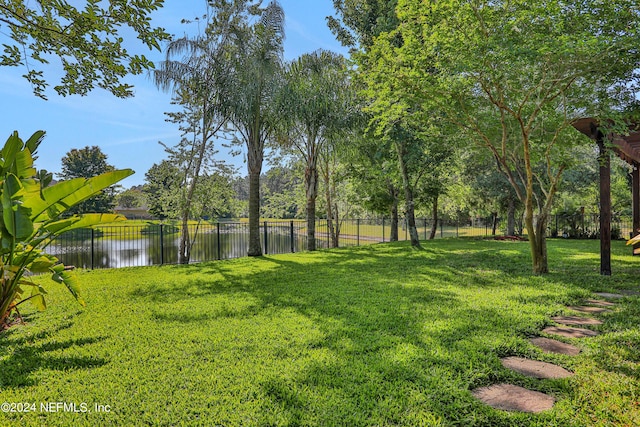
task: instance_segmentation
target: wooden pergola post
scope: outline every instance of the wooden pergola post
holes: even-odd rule
[[[640,166],[637,162],[633,162],[632,165],[632,221],[632,230],[631,237],[634,237],[640,233]],[[635,244],[633,247],[633,255],[640,255],[640,244]]]
[[[597,142],[599,149],[599,162],[600,166],[599,170],[600,180],[600,250],[601,254],[600,267],[600,275],[611,276],[611,205],[610,182],[610,155],[604,144],[604,136],[598,130],[597,137]]]
[[[628,131],[621,134],[608,134],[605,141],[605,136],[601,130],[600,118],[588,118],[575,119],[572,123],[573,127],[596,142],[599,148],[600,180],[600,224],[601,274],[611,276],[611,215],[610,174],[610,151],[615,154],[633,167],[633,203],[633,235],[640,234],[640,123],[636,122],[628,123]],[[640,255],[640,244],[634,248],[634,254]]]

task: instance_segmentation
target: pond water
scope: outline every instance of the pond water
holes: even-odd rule
[[[47,252],[57,257],[66,265],[73,265],[79,268],[114,268],[134,266],[145,266],[177,263],[180,238],[178,232],[167,235],[149,234],[137,239],[118,238],[113,236],[88,238],[59,239],[47,247]],[[191,262],[197,262],[244,257],[248,251],[248,230],[216,233],[212,232],[198,233],[191,254]],[[267,236],[267,247],[265,251],[265,235],[261,229],[261,240],[264,254],[274,254],[296,252],[304,250],[306,246],[306,236],[299,233],[292,234],[289,228],[274,229],[270,227]],[[319,247],[326,247],[326,242],[318,242]]]

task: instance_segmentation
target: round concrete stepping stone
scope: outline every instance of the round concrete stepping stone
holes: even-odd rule
[[[568,308],[572,310],[587,313],[601,313],[608,312],[611,310],[605,309],[607,308],[588,306],[569,306]]]
[[[624,295],[617,293],[597,292],[594,294],[602,298],[617,299],[624,298]]]
[[[541,392],[533,391],[517,386],[509,384],[497,384],[490,386],[477,389],[471,392],[476,398],[488,405],[496,409],[511,411],[519,411],[523,412],[536,413],[551,409],[555,402],[554,398]]]
[[[552,353],[569,355],[573,356],[579,354],[581,350],[577,347],[563,342],[548,338],[540,337],[530,339],[530,341],[532,344],[538,347],[547,353]]]
[[[549,334],[562,336],[572,338],[577,338],[592,337],[598,335],[598,332],[586,329],[570,327],[560,327],[555,326],[551,327],[548,327],[542,330],[542,332]]]
[[[575,316],[557,316],[552,318],[553,321],[566,325],[599,325],[603,323],[602,321],[592,318],[587,318]]]
[[[571,372],[559,366],[550,363],[517,357],[507,357],[500,360],[503,366],[527,376],[540,379],[553,379],[564,378],[574,375]]]
[[[612,307],[616,305],[615,303],[609,302],[602,300],[591,299],[587,299],[586,301],[585,299],[585,303],[592,305],[603,307]]]

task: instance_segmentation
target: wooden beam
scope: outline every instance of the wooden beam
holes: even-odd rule
[[[634,162],[632,165],[633,169],[632,174],[632,233],[631,237],[635,237],[636,235],[640,234],[640,165]],[[640,244],[635,244],[633,247],[633,255],[640,255]]]
[[[599,148],[600,180],[600,238],[601,266],[600,271],[601,275],[611,276],[611,205],[610,182],[610,157],[609,152],[605,146],[604,137],[601,132],[597,132],[597,141]]]

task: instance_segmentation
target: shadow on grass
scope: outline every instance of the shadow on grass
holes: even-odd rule
[[[598,338],[602,344],[593,350],[597,353],[594,358],[601,369],[633,378],[640,379],[640,331],[637,327],[640,322],[640,297],[635,296],[616,301],[616,305],[611,312],[601,316],[604,323],[597,328],[603,334]]]
[[[159,303],[169,303],[190,297],[229,296],[238,299],[249,297],[256,302],[239,310],[210,306],[205,312],[189,313],[168,305],[153,317],[160,322],[178,322],[192,325],[222,317],[248,317],[268,311],[293,311],[311,321],[321,334],[297,350],[311,358],[304,366],[269,375],[258,384],[266,399],[259,424],[378,425],[411,424],[404,416],[409,413],[437,423],[439,419],[453,425],[529,425],[534,416],[524,414],[519,418],[486,408],[472,397],[469,389],[505,381],[565,398],[569,392],[568,381],[537,381],[509,371],[500,364],[499,356],[530,352],[526,338],[541,329],[550,313],[539,314],[527,311],[536,308],[571,303],[594,291],[622,287],[639,266],[631,260],[615,259],[617,279],[601,278],[598,273],[597,244],[589,242],[577,247],[565,242],[550,243],[550,262],[553,273],[542,278],[531,274],[528,243],[468,241],[462,245],[458,242],[425,243],[422,251],[411,251],[406,243],[237,260],[167,268],[187,280],[135,288],[131,296]],[[549,424],[562,425],[570,412],[552,413],[535,416],[540,425]],[[490,294],[496,306],[473,298],[482,291]],[[272,321],[274,329],[282,319],[265,316],[258,321]],[[626,373],[637,377],[638,372],[629,364]],[[287,361],[292,356],[285,351],[280,356]]]
[[[422,251],[411,251],[406,243],[375,247],[305,253],[294,256],[267,256],[256,259],[170,267],[189,279],[182,282],[135,289],[132,296],[156,302],[169,302],[184,299],[186,295],[249,296],[258,302],[245,310],[226,310],[211,306],[208,312],[190,315],[169,306],[154,318],[163,322],[197,323],[225,316],[251,316],[266,310],[290,310],[312,321],[321,332],[321,337],[306,343],[305,354],[324,354],[299,369],[272,375],[260,382],[260,389],[267,399],[260,424],[274,424],[283,415],[289,425],[305,424],[336,425],[406,424],[405,414],[422,410],[424,417],[460,425],[474,422],[486,425],[515,425],[508,415],[485,408],[470,395],[470,389],[503,381],[562,396],[567,390],[566,381],[542,383],[513,373],[500,365],[499,356],[522,352],[525,341],[541,324],[537,317],[521,313],[527,305],[553,304],[556,296],[552,291],[519,296],[513,287],[537,289],[546,285],[545,280],[530,273],[527,244],[470,242],[462,250],[458,243],[451,252],[445,245],[432,246],[425,244]],[[557,278],[559,283],[577,296],[586,293],[581,276]],[[480,305],[470,297],[476,292],[492,291],[499,307]],[[520,336],[524,344],[513,340]]]
[[[107,361],[103,359],[87,356],[56,356],[49,354],[62,350],[89,345],[102,341],[106,337],[100,337],[73,339],[62,341],[46,341],[49,337],[54,336],[59,332],[72,326],[72,322],[65,322],[52,329],[42,331],[32,336],[22,336],[14,338],[10,329],[7,334],[0,335],[0,387],[7,388],[12,387],[16,388],[36,385],[32,374],[42,369],[66,371],[77,369],[88,369],[106,365]]]

